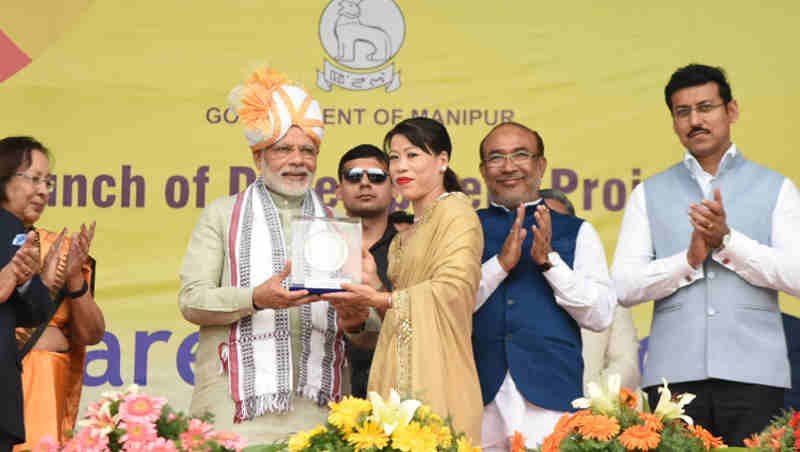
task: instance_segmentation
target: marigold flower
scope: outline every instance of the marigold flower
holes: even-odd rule
[[[347,436],[347,441],[354,446],[357,451],[374,447],[380,450],[384,448],[389,443],[389,438],[379,423],[368,419],[362,426],[356,426],[355,430]]]
[[[412,422],[406,426],[401,426],[395,429],[392,434],[392,444],[393,448],[406,452],[436,452],[437,444],[437,440],[436,436],[428,426],[423,427],[418,422]]]
[[[664,426],[660,416],[652,413],[640,413],[639,416],[644,422],[644,426],[656,432],[662,431]]]
[[[637,450],[645,451],[656,448],[660,442],[660,434],[643,425],[633,425],[625,430],[618,438],[619,442],[628,450]]]
[[[709,450],[713,448],[726,447],[721,437],[714,437],[711,432],[699,425],[689,425],[688,427],[690,431],[696,437],[700,439],[703,443],[705,448]]]
[[[620,425],[616,418],[603,415],[593,415],[584,417],[578,430],[584,437],[590,438],[602,441],[608,441],[614,437],[620,430]]]

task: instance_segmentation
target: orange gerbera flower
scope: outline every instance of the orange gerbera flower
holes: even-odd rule
[[[645,422],[644,426],[656,432],[659,432],[663,430],[663,424],[661,416],[655,414],[649,413],[640,413],[640,418]]]
[[[561,442],[566,438],[568,434],[568,430],[556,430],[545,438],[542,444],[541,449],[542,452],[559,452]]]
[[[574,413],[566,420],[565,430],[570,431],[570,430],[579,428],[586,419],[592,416],[592,412],[588,409],[584,409]]]
[[[719,437],[714,437],[711,432],[707,430],[700,425],[689,425],[688,427],[694,436],[701,439],[706,449],[709,450],[713,448],[727,447],[722,440],[721,436]]]
[[[620,430],[620,426],[616,418],[603,415],[592,415],[584,417],[578,430],[584,437],[595,439],[602,441],[607,441],[613,438]]]
[[[512,449],[511,447],[512,452],[525,452],[525,439],[523,435],[519,432],[515,430],[512,442]]]
[[[656,432],[642,425],[633,425],[625,430],[618,438],[620,442],[626,449],[631,450],[640,449],[638,450],[646,451],[657,447],[660,442],[660,435]]]
[[[760,443],[760,440],[757,434],[753,433],[750,438],[746,438],[743,440],[744,444],[747,448],[752,448],[759,447]]]
[[[620,388],[620,400],[624,406],[625,404],[632,409],[636,408],[638,404],[638,397],[636,393],[627,389],[623,387],[624,388]]]

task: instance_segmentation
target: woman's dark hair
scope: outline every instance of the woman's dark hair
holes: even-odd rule
[[[415,146],[427,153],[438,156],[444,151],[450,159],[452,151],[452,144],[448,133],[444,125],[434,119],[423,117],[415,117],[402,121],[393,127],[387,134],[383,142],[384,152],[389,154],[391,139],[396,135],[402,135],[406,138]],[[444,187],[447,192],[464,192],[455,173],[449,166],[444,174]]]
[[[11,178],[15,176],[20,167],[27,169],[32,163],[32,151],[37,150],[41,151],[49,160],[52,160],[50,151],[41,143],[33,138],[28,136],[16,136],[4,138],[0,142],[0,202],[7,202],[6,189],[7,185]]]

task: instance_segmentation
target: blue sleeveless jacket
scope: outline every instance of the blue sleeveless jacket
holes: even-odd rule
[[[551,287],[530,257],[533,239],[530,228],[535,222],[534,216],[535,206],[527,206],[523,225],[529,231],[522,245],[522,255],[519,262],[473,317],[473,348],[485,406],[494,400],[508,370],[518,390],[529,402],[544,408],[557,411],[572,411],[571,401],[582,396],[583,361],[580,328],[575,320],[557,304]],[[495,206],[477,211],[484,230],[484,243],[483,262],[500,253],[516,216],[516,211]],[[576,217],[560,214],[551,210],[552,230],[551,246],[569,266],[573,266],[577,234],[583,221]]]

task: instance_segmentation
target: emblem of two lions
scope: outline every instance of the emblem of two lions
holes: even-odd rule
[[[361,9],[357,1],[349,0],[341,0],[337,18],[335,24],[334,33],[338,41],[336,61],[355,61],[356,42],[368,43],[374,50],[366,55],[367,59],[371,61],[386,61],[391,57],[392,53],[390,37],[386,31],[380,27],[363,24],[360,19]]]

